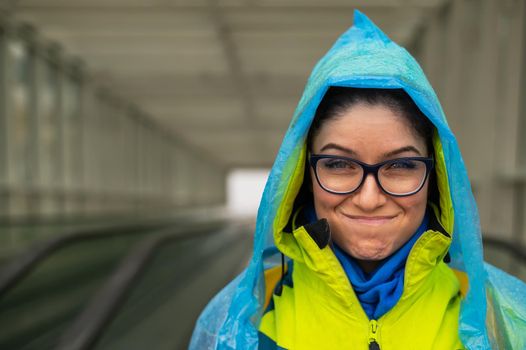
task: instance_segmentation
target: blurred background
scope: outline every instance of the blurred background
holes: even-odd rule
[[[480,211],[486,260],[526,281],[526,9],[526,0],[66,0],[0,0],[0,349],[185,349],[197,315],[212,295],[243,268],[250,255],[254,219],[265,180],[311,69],[343,31],[352,24],[353,9],[358,8],[417,58],[437,92],[462,151]]]

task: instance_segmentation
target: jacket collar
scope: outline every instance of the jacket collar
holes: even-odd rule
[[[331,248],[331,234],[328,222],[324,219],[311,223],[301,224],[302,216],[300,209],[295,215],[295,221],[302,226],[295,227],[291,232],[283,232],[275,236],[277,246],[281,252],[296,262],[304,264],[310,273],[314,274],[319,278],[312,278],[313,283],[320,281],[328,286],[339,303],[349,307],[353,305],[359,305],[357,298],[344,271]],[[404,289],[400,300],[406,300],[417,294],[420,289],[425,285],[426,278],[446,256],[451,241],[451,237],[442,226],[437,217],[436,207],[433,207],[432,214],[430,214],[429,229],[417,240],[407,258],[404,280]]]

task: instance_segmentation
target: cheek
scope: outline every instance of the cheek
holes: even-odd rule
[[[404,209],[406,213],[410,214],[412,216],[423,216],[427,206],[428,192],[428,185],[426,184],[423,189],[416,194],[408,197],[401,197],[394,199],[400,207]]]
[[[315,209],[318,219],[327,218],[330,211],[340,203],[342,199],[340,196],[334,195],[327,192],[321,188],[315,179],[313,179],[312,184],[312,191]]]

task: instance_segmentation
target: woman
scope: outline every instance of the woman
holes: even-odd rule
[[[442,260],[446,254],[451,235],[442,227],[450,226],[451,219],[443,217],[438,204],[428,203],[430,188],[428,175],[433,167],[432,127],[403,90],[330,88],[319,106],[307,140],[308,160],[311,180],[306,180],[293,209],[291,231],[285,229],[276,239],[277,247],[292,260],[288,271],[275,291],[260,324],[260,348],[276,349],[276,344],[285,349],[308,348],[348,348],[357,344],[375,346],[381,343],[383,348],[417,348],[462,349],[458,337],[459,283],[454,274]],[[416,335],[412,326],[416,321],[420,326]],[[405,269],[411,272],[404,278]],[[409,252],[413,255],[407,263]],[[311,307],[322,304],[326,307]]]
[[[314,69],[284,140],[265,189],[257,220],[254,255],[247,269],[211,302],[199,320],[191,344],[194,349],[526,349],[526,286],[483,262],[477,213],[459,150],[434,93],[418,65],[406,51],[392,42],[361,13],[355,12],[355,26],[342,36]]]

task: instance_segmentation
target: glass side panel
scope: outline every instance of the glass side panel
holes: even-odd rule
[[[59,75],[58,70],[46,60],[39,60],[37,67],[37,93],[38,127],[38,145],[39,167],[39,185],[45,188],[49,188],[54,187],[60,184],[61,178],[60,149],[60,107],[58,103],[60,98]]]
[[[16,39],[12,39],[7,42],[8,82],[7,97],[9,108],[8,107],[7,124],[8,164],[7,166],[9,183],[14,186],[22,186],[28,183],[29,176],[29,167],[27,154],[29,149],[30,137],[30,114],[32,70],[31,67],[31,58],[26,45],[22,40]]]
[[[63,141],[62,147],[64,175],[64,183],[67,189],[78,188],[78,183],[81,173],[81,132],[80,89],[79,81],[68,76],[65,76],[62,83],[63,89],[62,99]]]
[[[0,185],[4,186],[7,178],[7,169],[6,164],[7,160],[6,147],[7,143],[6,114],[7,109],[6,102],[7,83],[6,74],[8,70],[6,63],[6,40],[5,31],[0,27]],[[4,215],[6,210],[5,205],[0,204],[0,215]],[[3,196],[0,196],[0,201],[4,203]]]

